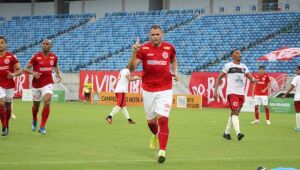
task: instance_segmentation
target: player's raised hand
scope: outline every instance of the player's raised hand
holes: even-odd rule
[[[140,43],[140,39],[138,36],[135,43],[132,47],[132,51],[133,53],[137,53],[139,51],[141,44]]]
[[[39,79],[42,73],[34,72],[33,71],[33,76],[37,79]]]

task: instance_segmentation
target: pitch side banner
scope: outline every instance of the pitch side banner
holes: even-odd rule
[[[181,95],[177,94],[173,96],[172,108],[185,108],[202,109],[202,100],[201,96],[193,95]],[[104,92],[100,92],[96,93],[97,92],[92,92],[92,103],[95,103],[103,105],[115,105],[116,103],[116,98],[115,93]],[[131,106],[143,106],[143,98],[141,93],[127,93],[126,96],[125,101],[126,99],[126,105]]]
[[[227,99],[226,94],[227,80],[225,76],[221,79],[219,88],[218,92],[218,96],[217,100],[213,100],[213,93],[216,80],[219,74],[219,72],[193,72],[191,76],[190,83],[190,92],[194,95],[202,95],[203,99],[203,106],[206,107],[228,107]],[[276,91],[280,86],[282,82],[278,81],[278,77],[285,73],[267,73],[270,77],[271,81],[271,86],[270,91]],[[252,89],[253,85],[249,80],[245,78],[244,80],[245,82],[245,91],[247,92],[247,96],[252,96]],[[258,73],[252,73],[254,75]]]
[[[85,82],[89,79],[91,80],[93,86],[92,87],[92,91],[97,92],[114,92],[118,79],[118,77],[119,71],[80,71],[80,76],[79,93],[79,97],[80,99],[84,99],[84,92],[83,90]],[[128,86],[129,93],[140,93],[141,91],[141,80],[135,80],[137,81],[133,81],[129,82],[129,88]],[[140,72],[135,72],[131,74],[134,75],[139,75],[142,73]]]
[[[14,97],[22,97],[22,93],[23,89],[29,89],[29,76],[28,74],[23,72],[23,74],[17,77],[14,77],[15,84],[15,88]]]

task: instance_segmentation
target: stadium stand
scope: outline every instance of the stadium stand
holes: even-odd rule
[[[23,67],[33,53],[40,50],[39,44],[40,40],[47,37],[53,40],[53,50],[60,58],[60,66],[63,72],[76,72],[80,70],[119,70],[126,66],[131,52],[131,47],[137,36],[144,42],[148,40],[148,30],[152,24],[160,24],[165,31],[165,40],[174,44],[176,48],[178,61],[180,66],[178,71],[184,74],[189,74],[194,71],[200,71],[219,72],[224,63],[229,61],[229,53],[233,48],[237,48],[241,50],[244,57],[244,62],[249,66],[250,70],[256,70],[258,65],[263,64],[267,66],[268,71],[275,72],[283,72],[294,73],[294,65],[299,62],[299,58],[295,58],[290,62],[275,62],[257,61],[259,57],[283,47],[299,47],[299,40],[300,30],[298,23],[300,20],[300,13],[291,12],[285,13],[258,13],[231,15],[204,15],[205,9],[188,10],[167,10],[143,12],[122,12],[106,13],[104,18],[95,21],[89,20],[94,16],[90,14],[82,15],[70,15],[13,17],[11,21],[0,20],[4,22],[0,26],[0,33],[8,38],[10,50],[15,51],[20,60]],[[289,65],[288,69],[281,69]]]

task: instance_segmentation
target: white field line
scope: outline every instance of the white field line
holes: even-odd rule
[[[93,160],[73,161],[56,161],[50,162],[52,161],[46,162],[48,161],[42,162],[1,162],[1,159],[0,162],[0,166],[3,165],[43,165],[45,164],[50,165],[69,164],[78,164],[97,163],[137,163],[150,162],[154,162],[157,160],[153,159],[147,159],[149,160],[144,159],[146,160]],[[300,161],[300,157],[294,157],[290,156],[292,157],[249,157],[229,158],[206,158],[188,159],[182,158],[172,159],[167,159],[168,162],[173,162],[192,161],[219,161],[221,160],[226,161],[237,160],[235,161],[242,160],[270,160],[275,159],[273,160],[290,159],[299,159]]]

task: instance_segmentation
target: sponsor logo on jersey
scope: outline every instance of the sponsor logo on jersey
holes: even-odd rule
[[[166,50],[170,50],[170,47],[168,46],[164,46],[165,51]]]
[[[52,67],[42,67],[41,66],[40,71],[52,71]]]
[[[37,57],[38,60],[42,59],[40,58],[42,57]]]
[[[167,52],[163,52],[162,55],[163,58],[166,59],[168,58],[168,53]]]
[[[150,65],[167,65],[167,61],[155,60],[147,60],[147,64]]]
[[[9,55],[7,56],[6,57],[6,58],[10,58],[13,57]]]
[[[149,47],[142,47],[142,49],[149,50]]]
[[[149,54],[146,55],[148,56],[154,56],[154,54],[153,53],[149,53]]]
[[[9,66],[2,66],[1,68],[0,66],[0,70],[8,70],[9,68]]]
[[[52,57],[51,55],[50,59],[54,59],[53,55]]]
[[[10,62],[10,60],[9,59],[5,59],[4,62],[5,64],[9,64]]]

